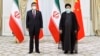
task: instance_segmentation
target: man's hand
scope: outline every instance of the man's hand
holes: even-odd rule
[[[43,28],[40,28],[41,31]]]
[[[60,30],[60,33],[62,33],[62,30]]]
[[[39,28],[42,29],[44,28]]]
[[[75,30],[75,33],[77,33],[77,30]]]
[[[28,27],[27,29],[26,27],[27,31],[29,31]]]

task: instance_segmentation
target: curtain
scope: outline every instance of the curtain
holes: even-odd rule
[[[90,0],[90,7],[91,13],[90,12],[91,16],[91,17],[93,28],[93,32],[94,32],[96,36],[100,35],[100,3],[99,5],[100,1],[100,0]]]
[[[0,36],[2,32],[2,0],[0,0]]]
[[[27,4],[27,0],[19,0],[19,5],[22,18],[23,21],[25,19],[26,9]]]
[[[64,0],[65,4],[68,3],[70,3],[72,7],[72,11],[74,8],[74,6],[75,0]]]
[[[24,33],[25,35],[26,28],[26,24],[25,26],[26,21],[25,17],[26,19],[26,9],[28,0],[19,0],[19,7],[21,15],[22,22]]]

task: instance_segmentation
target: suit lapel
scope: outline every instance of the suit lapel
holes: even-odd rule
[[[32,17],[33,19],[33,14],[31,9],[30,13],[32,14],[30,14]]]
[[[38,17],[37,16],[38,12],[36,9],[36,13],[34,18]]]
[[[36,16],[34,17],[37,17],[38,11],[36,9]]]

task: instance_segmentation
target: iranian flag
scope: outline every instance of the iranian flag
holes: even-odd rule
[[[56,43],[60,42],[59,41],[59,37],[60,39],[59,34],[59,24],[61,15],[60,10],[60,5],[59,0],[54,0],[53,3],[53,8],[51,14],[49,25],[49,29]]]
[[[43,34],[44,36],[43,31],[42,29],[40,30],[39,39],[43,38]],[[34,0],[33,2],[36,2],[36,9],[39,10],[39,4],[38,0]]]
[[[22,26],[21,15],[20,14],[18,1],[20,0],[13,0],[12,8],[10,16],[9,25],[12,32],[15,36],[18,43],[19,43],[23,42],[24,38],[24,34]]]

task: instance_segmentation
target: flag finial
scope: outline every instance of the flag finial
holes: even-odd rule
[[[78,2],[78,0],[75,0],[75,2]]]

